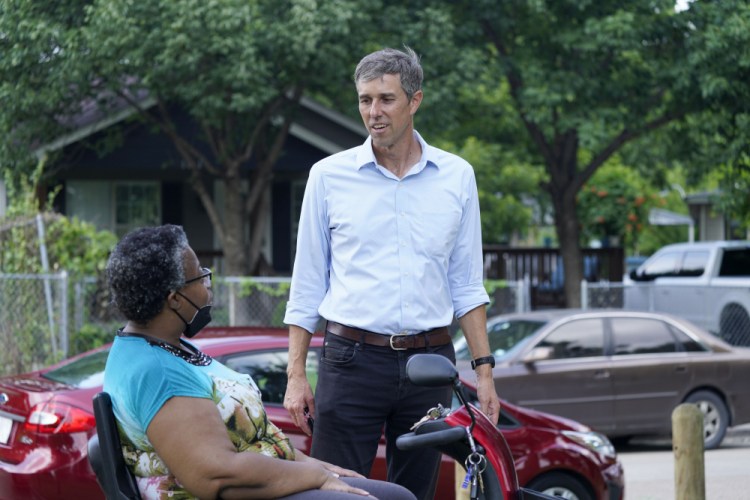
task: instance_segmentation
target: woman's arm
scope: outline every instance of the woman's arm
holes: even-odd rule
[[[191,493],[201,498],[274,498],[310,489],[329,489],[367,495],[366,491],[351,487],[341,481],[317,461],[307,460],[297,461],[283,460],[262,455],[251,451],[239,453],[234,447],[214,402],[208,399],[185,397],[173,397],[167,401],[152,420],[147,430],[147,435],[155,450],[182,485]]]

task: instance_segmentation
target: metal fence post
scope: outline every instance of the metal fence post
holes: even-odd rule
[[[529,311],[532,309],[531,292],[531,282],[530,277],[527,273],[523,278],[524,298],[524,308],[521,312]]]
[[[68,311],[68,272],[64,270],[59,274],[60,290],[60,344],[62,351],[62,359],[67,358],[69,351]]]
[[[83,279],[79,279],[74,284],[73,314],[73,327],[76,332],[80,331],[82,329],[83,321]]]
[[[589,297],[588,283],[585,279],[581,281],[581,306],[584,310],[588,309]]]
[[[236,298],[235,293],[234,282],[228,281],[226,282],[229,287],[228,310],[228,320],[229,326],[236,326]]]
[[[525,310],[525,305],[524,284],[522,280],[517,280],[515,288],[515,310],[518,314]]]

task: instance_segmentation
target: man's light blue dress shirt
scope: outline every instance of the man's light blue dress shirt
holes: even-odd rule
[[[284,321],[313,332],[321,317],[346,325],[385,334],[414,333],[451,324],[454,315],[460,317],[478,306],[489,303],[483,284],[483,263],[479,207],[475,176],[471,165],[460,157],[430,146],[415,132],[422,149],[421,160],[401,179],[376,162],[369,136],[363,145],[333,155],[315,164],[310,171],[302,206],[292,284]]]

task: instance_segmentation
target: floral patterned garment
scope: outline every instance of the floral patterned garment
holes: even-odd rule
[[[295,451],[287,437],[268,419],[262,403],[260,391],[249,375],[237,373],[214,360],[206,367],[183,366],[179,369],[200,372],[200,378],[210,381],[210,398],[215,402],[228,431],[230,438],[238,452],[253,452],[282,459],[295,460]],[[135,420],[130,415],[120,414],[117,418],[125,461],[134,473],[143,499],[148,500],[167,499],[176,500],[196,498],[184,489],[156,453],[144,432],[132,432]],[[188,364],[178,359],[160,359],[161,362]],[[108,389],[105,374],[105,391]],[[121,387],[110,387],[109,390],[115,390]]]

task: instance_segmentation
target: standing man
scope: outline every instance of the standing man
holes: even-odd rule
[[[422,69],[415,53],[409,48],[404,52],[387,48],[368,55],[359,62],[354,75],[361,116],[370,135],[363,145],[332,155],[311,168],[302,207],[291,291],[285,318],[290,330],[288,384],[284,404],[297,425],[309,435],[312,431],[308,418],[315,417],[312,456],[369,475],[382,431],[387,439],[388,480],[409,488],[420,500],[433,498],[441,454],[431,449],[404,452],[397,449],[394,441],[438,403],[450,406],[451,388],[424,388],[411,385],[405,375],[405,363],[412,354],[423,352],[439,353],[456,362],[448,327],[456,314],[475,360],[478,396],[483,411],[496,423],[500,408],[491,373],[494,362],[487,340],[485,307],[489,298],[484,288],[479,207],[475,177],[471,165],[456,156],[428,145],[414,129],[413,118],[422,101]],[[305,364],[311,336],[321,316],[325,321],[325,341],[315,396],[306,377]]]

